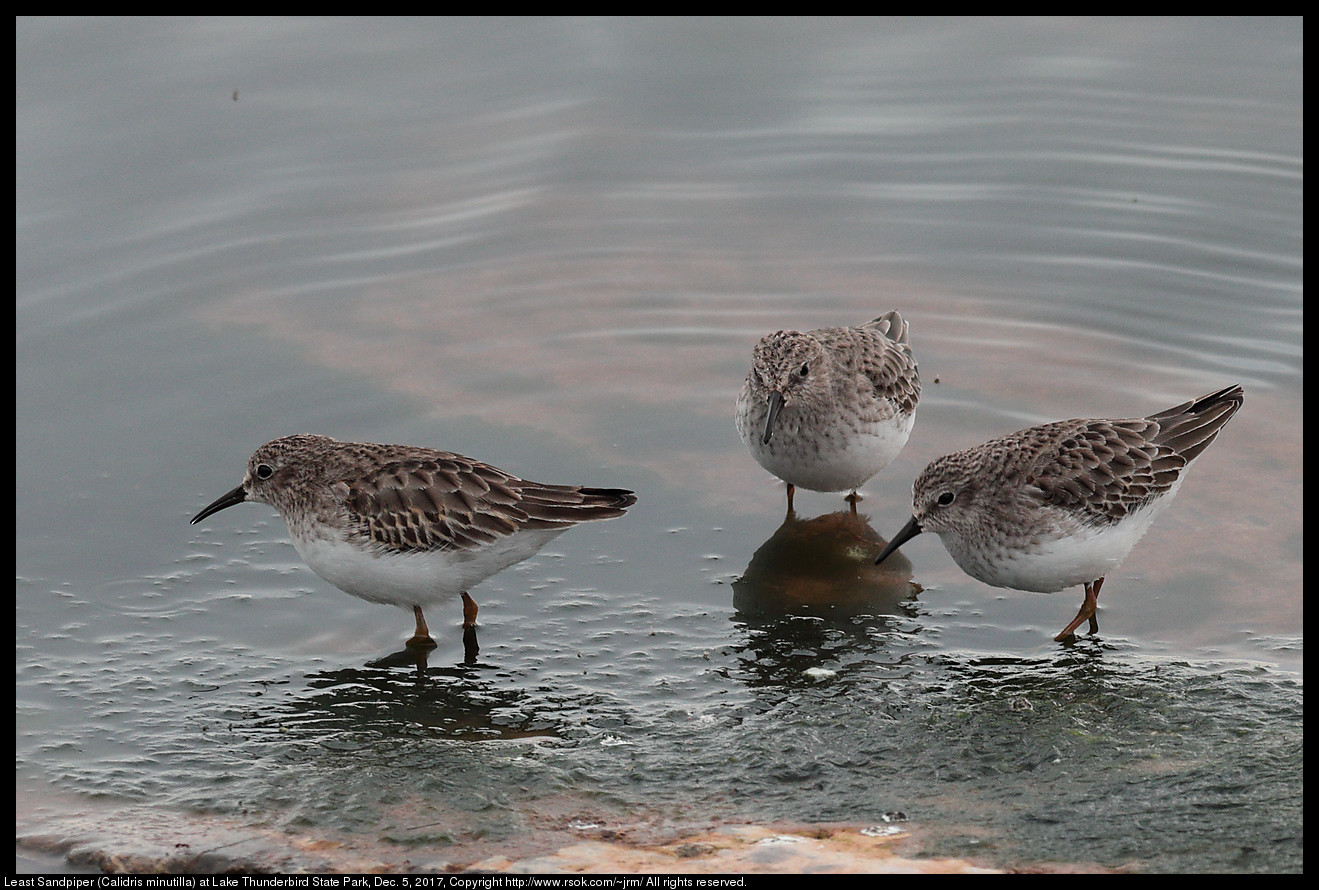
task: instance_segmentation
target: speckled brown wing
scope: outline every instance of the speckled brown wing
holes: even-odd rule
[[[1144,418],[1120,420],[1097,419],[1064,421],[1027,431],[1051,442],[1039,451],[1027,476],[1028,490],[1037,490],[1042,502],[1082,512],[1098,524],[1115,523],[1169,490],[1184,470],[1210,444],[1242,403],[1241,387],[1231,387]]]
[[[887,400],[896,405],[902,413],[909,414],[914,411],[918,402],[921,388],[915,360],[908,341],[908,325],[895,310],[858,327],[857,336],[875,339],[882,348],[866,350],[860,371],[871,381],[877,397]]]
[[[350,519],[375,546],[398,552],[475,549],[525,529],[565,528],[577,522],[621,516],[636,499],[632,493],[621,489],[598,489],[546,485],[520,479],[497,468],[453,454],[417,450],[418,454],[385,463],[363,480],[335,483],[336,495]]]
[[[1241,386],[1235,385],[1190,401],[1150,416],[1148,420],[1158,424],[1160,429],[1154,440],[1159,444],[1176,451],[1189,462],[1195,460],[1213,440],[1244,403],[1244,394]]]
[[[638,500],[632,491],[621,489],[552,485],[519,480],[522,485],[520,507],[527,514],[529,523],[539,523],[539,527],[565,526],[584,521],[600,520],[619,517]]]
[[[1188,462],[1171,449],[1159,445],[1152,440],[1159,430],[1158,424],[1144,419],[1122,420],[1066,420],[1037,430],[1050,432],[1051,446],[1041,450],[1026,477],[1026,491],[1037,491],[1040,502],[1080,513],[1096,524],[1113,524],[1170,489]]]

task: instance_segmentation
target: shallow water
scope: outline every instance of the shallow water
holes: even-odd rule
[[[988,865],[1079,863],[1153,871],[1302,870],[1302,30],[1300,20],[18,20],[16,77],[16,749],[19,842],[86,860],[168,854],[169,828],[203,820],[299,842],[332,839],[383,863],[452,862],[608,828],[780,820],[869,824],[902,811],[919,856],[966,856]],[[459,610],[427,616],[441,646],[426,668],[374,666],[412,630],[409,614],[345,597],[302,566],[273,510],[246,504],[192,528],[187,518],[237,482],[255,446],[293,431],[438,447],[470,454],[532,479],[635,488],[641,500],[623,519],[581,527],[479,587],[481,656],[463,664]],[[1247,402],[1101,597],[1101,635],[1066,648],[1051,642],[1081,598],[997,591],[964,576],[930,534],[902,548],[907,562],[874,570],[865,559],[907,519],[910,482],[930,458],[1033,423],[1075,415],[1144,415],[1237,381]],[[892,307],[904,313],[925,384],[917,425],[904,454],[868,486],[856,521],[838,495],[798,492],[796,521],[784,522],[784,494],[737,441],[732,409],[756,339],[768,330],[860,323]],[[144,810],[165,821],[159,837],[140,831]]]

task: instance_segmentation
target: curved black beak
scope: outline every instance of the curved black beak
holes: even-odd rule
[[[242,484],[231,491],[225,494],[202,510],[190,520],[190,524],[195,524],[207,517],[228,507],[244,502],[246,498],[246,493]]]
[[[777,391],[771,391],[768,401],[768,408],[765,427],[762,438],[762,444],[768,444],[772,437],[774,422],[783,406],[784,398],[782,393]]]
[[[917,519],[912,517],[882,551],[875,561],[876,565],[880,564],[903,544],[923,531]]]

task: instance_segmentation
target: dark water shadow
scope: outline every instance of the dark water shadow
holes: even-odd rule
[[[732,583],[734,607],[742,619],[771,619],[792,616],[850,618],[865,615],[914,615],[911,604],[921,589],[911,581],[912,564],[899,552],[877,567],[873,562],[886,544],[863,515],[846,510],[805,519],[790,511],[779,528],[756,550],[742,576]]]
[[[790,511],[779,528],[755,552],[742,576],[732,582],[735,620],[746,632],[738,658],[740,678],[750,686],[801,687],[813,684],[828,673],[859,669],[863,663],[874,671],[876,662],[904,658],[911,649],[884,653],[888,636],[917,613],[915,600],[920,588],[911,581],[911,563],[899,554],[877,567],[873,561],[886,544],[863,515],[846,510],[805,519]]]
[[[455,740],[506,739],[560,735],[552,720],[532,715],[526,695],[514,685],[494,679],[507,675],[477,661],[476,629],[469,627],[465,633],[465,657],[461,664],[431,664],[437,649],[409,646],[357,668],[343,668],[307,675],[306,691],[281,702],[274,712],[258,717],[253,726],[275,721],[283,734],[306,732],[308,739],[329,747],[358,744],[351,740],[371,738],[373,746],[381,736],[414,736],[422,732],[432,737]]]
[[[419,677],[424,677],[427,671],[430,658],[438,651],[436,646],[422,646],[409,643],[402,649],[367,663],[367,668],[386,668],[409,667],[415,669]],[[475,626],[465,626],[463,636],[464,654],[463,665],[476,665],[479,653],[479,643]]]

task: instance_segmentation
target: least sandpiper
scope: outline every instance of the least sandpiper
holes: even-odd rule
[[[490,465],[461,455],[419,447],[342,442],[320,435],[296,435],[270,441],[251,455],[242,484],[197,513],[192,523],[246,500],[269,504],[283,516],[296,551],[315,573],[345,592],[365,600],[413,609],[416,627],[408,646],[434,647],[421,609],[462,595],[465,628],[473,627],[478,609],[467,590],[484,579],[535,554],[548,541],[581,521],[616,518],[637,501],[629,490],[551,485],[521,479]]]
[[[922,531],[936,532],[960,569],[988,585],[1037,592],[1053,592],[1083,584],[1086,595],[1077,616],[1055,639],[1065,641],[1087,619],[1091,633],[1098,632],[1097,598],[1105,576],[1120,565],[1157,516],[1172,501],[1190,467],[1243,404],[1242,387],[1233,386],[1140,419],[1074,419],[1033,427],[934,460],[913,484],[913,516],[878,557],[877,563]]]
[[[826,328],[807,332],[779,331],[765,336],[754,349],[752,366],[737,402],[737,427],[743,441],[759,465],[787,483],[788,506],[791,511],[795,486],[817,491],[848,491],[854,508],[857,489],[886,466],[903,450],[913,426],[921,387],[908,338],[908,327],[896,311],[892,311],[858,327]]]

